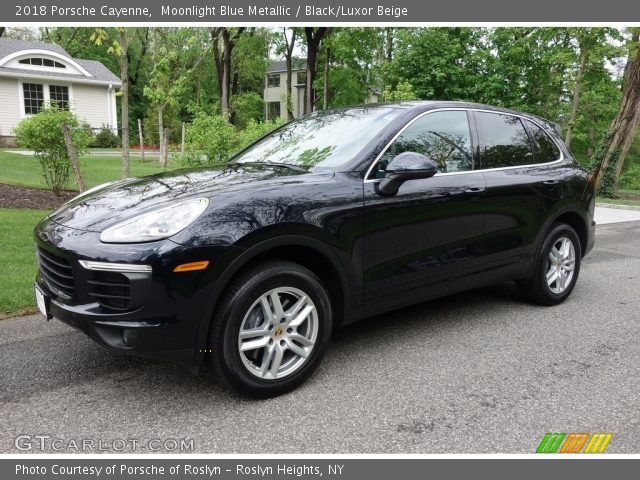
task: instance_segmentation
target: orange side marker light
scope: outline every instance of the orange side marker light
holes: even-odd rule
[[[180,273],[178,272],[183,272],[203,270],[207,268],[209,264],[209,261],[198,261],[196,262],[192,262],[179,265],[174,268],[173,272]]]

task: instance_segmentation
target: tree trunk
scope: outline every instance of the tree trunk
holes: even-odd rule
[[[570,148],[572,138],[573,130],[575,126],[580,100],[581,86],[584,76],[589,55],[589,50],[584,45],[580,45],[580,63],[576,78],[573,96],[571,112],[567,127],[565,142],[567,148]]]
[[[120,28],[118,36],[118,41],[121,52],[119,56],[120,77],[122,85],[121,89],[122,96],[121,105],[122,149],[122,177],[127,179],[130,175],[129,142],[129,87],[128,66],[127,45],[125,29]]]
[[[144,139],[142,123],[142,121],[139,117],[137,121],[138,123],[138,131],[139,135],[140,149],[141,163],[145,163],[145,156]]]
[[[211,30],[212,46],[214,60],[214,64],[216,68],[216,77],[218,81],[218,93],[220,98],[222,95],[222,62],[219,45],[219,40],[221,28],[215,28]]]
[[[222,115],[228,117],[229,113],[229,94],[230,80],[231,60],[231,56],[233,48],[233,43],[231,42],[229,33],[227,29],[223,29],[222,35],[223,41],[222,66],[221,91],[221,97],[220,102]]]
[[[392,27],[386,27],[385,30],[385,58],[387,63],[391,63],[393,54],[393,32]]]
[[[292,69],[293,51],[295,46],[296,32],[295,28],[291,27],[291,39],[288,41],[286,34],[286,26],[283,29],[283,37],[286,44],[285,58],[286,68],[286,89],[287,87],[286,99],[287,117],[289,121],[294,120],[292,96]]]
[[[163,149],[161,158],[161,162],[162,168],[166,168],[168,161],[168,154],[169,134],[169,130],[168,128],[164,128],[162,136]]]
[[[224,117],[229,118],[230,90],[231,76],[231,58],[234,47],[238,39],[245,29],[245,27],[240,27],[232,34],[229,28],[223,27],[211,28],[211,35],[213,44],[214,58],[219,87],[221,112]],[[223,45],[221,54],[219,48],[219,39],[222,38]]]
[[[327,110],[329,105],[329,84],[330,62],[330,49],[328,46],[326,49],[324,62],[323,83],[323,110]]]
[[[65,143],[67,150],[68,155],[76,181],[78,189],[81,194],[85,189],[84,182],[81,173],[76,154],[76,149],[72,139],[70,128],[68,124],[63,124],[63,134]]]
[[[601,147],[598,151],[603,158],[599,158],[594,172],[596,192],[600,190],[612,162],[614,161],[613,184],[607,194],[616,194],[618,178],[623,166],[626,155],[634,140],[640,119],[640,54],[638,54],[638,33],[633,37],[623,89],[623,95],[618,112],[611,125],[608,133]]]
[[[313,27],[305,27],[305,34],[307,42],[307,58],[306,79],[305,102],[305,113],[309,113],[313,111],[316,98],[315,92],[313,87],[315,80],[317,68],[317,56],[322,38],[327,31],[327,27],[318,27],[317,29]]]
[[[164,141],[164,129],[163,112],[164,106],[160,105],[158,107],[158,127],[159,149],[159,163],[161,168],[167,167],[163,162],[165,158],[164,153],[165,148]]]

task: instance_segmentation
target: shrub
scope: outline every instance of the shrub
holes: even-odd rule
[[[219,114],[212,114],[198,111],[192,123],[187,126],[185,143],[186,149],[185,153],[178,155],[175,159],[183,166],[197,166],[203,163],[214,164],[220,164],[225,162],[234,154],[257,139],[281,125],[284,121],[280,119],[266,122],[258,122],[253,119],[248,120],[245,128],[240,130],[228,123],[224,117]],[[203,155],[206,159],[203,162]]]
[[[264,101],[261,95],[259,95],[254,92],[244,92],[232,97],[230,106],[231,116],[234,124],[238,129],[242,130],[246,128],[248,124],[256,119],[262,119],[264,115]]]
[[[254,120],[250,120],[243,131],[238,132],[237,137],[237,145],[236,152],[247,146],[256,140],[285,123],[283,119],[279,118],[274,120],[262,122],[258,122]]]
[[[630,166],[621,174],[619,182],[619,186],[621,189],[640,190],[640,164],[634,164]]]
[[[86,150],[92,139],[91,134],[82,126],[80,121],[71,112],[60,110],[54,107],[46,107],[39,113],[21,121],[13,131],[18,145],[24,148],[32,149],[41,166],[43,176],[46,184],[58,196],[68,183],[70,171],[70,164],[63,134],[63,125],[68,124],[71,129],[72,139],[78,156],[82,155]]]
[[[233,152],[235,132],[235,128],[223,117],[219,115],[211,115],[204,112],[198,112],[193,121],[188,127],[186,131],[186,143],[190,152],[206,155],[210,164],[220,164],[227,160]]]
[[[113,130],[103,125],[103,126],[97,134],[93,136],[91,147],[98,148],[115,148],[120,146],[120,140],[118,136],[113,132]]]

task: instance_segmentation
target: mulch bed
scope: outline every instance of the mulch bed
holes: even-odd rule
[[[54,195],[52,191],[10,185],[0,184],[0,208],[23,208],[49,210],[54,210],[67,201],[77,195],[77,192],[65,191],[59,197]]]

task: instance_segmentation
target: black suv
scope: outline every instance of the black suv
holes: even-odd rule
[[[313,113],[280,128],[249,146],[223,166],[177,171],[102,185],[77,197],[39,223],[35,229],[39,266],[35,293],[42,312],[78,328],[103,345],[123,351],[181,362],[195,369],[207,361],[226,384],[245,394],[262,397],[280,394],[301,384],[316,368],[336,327],[415,303],[496,282],[514,280],[527,298],[551,306],[566,299],[576,284],[582,259],[594,243],[594,193],[588,177],[561,141],[556,126],[538,117],[483,105],[453,102],[411,102],[358,107]]]

